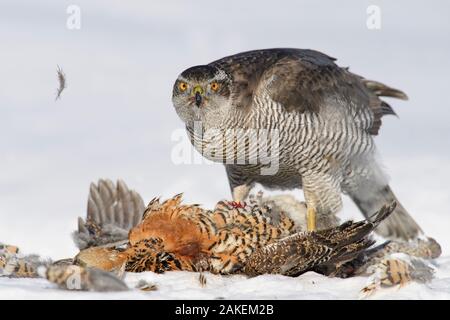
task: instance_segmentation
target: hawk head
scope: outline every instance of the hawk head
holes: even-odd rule
[[[173,89],[172,101],[177,113],[182,120],[187,124],[197,121],[202,121],[209,125],[216,123],[220,123],[228,113],[231,106],[230,100],[231,94],[231,79],[226,72],[214,66],[204,65],[191,67],[180,74],[175,82]]]

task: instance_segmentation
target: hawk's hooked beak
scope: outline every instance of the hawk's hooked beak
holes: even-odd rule
[[[195,95],[195,102],[197,106],[197,107],[201,107],[200,106],[202,102],[202,97],[203,89],[198,85],[194,87],[193,92]]]

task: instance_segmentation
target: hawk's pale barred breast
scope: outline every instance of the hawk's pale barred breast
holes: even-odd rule
[[[358,164],[362,159],[372,157],[375,148],[371,134],[378,132],[381,115],[376,107],[382,104],[376,95],[367,88],[359,77],[336,65],[333,58],[313,50],[285,49],[275,49],[248,52],[224,58],[210,64],[229,74],[232,80],[232,100],[236,110],[223,120],[220,129],[225,132],[230,129],[241,128],[261,130],[276,130],[279,152],[274,154],[273,160],[280,164],[277,172],[268,176],[261,174],[261,169],[266,163],[248,163],[244,165],[227,163],[226,168],[231,187],[260,183],[268,188],[289,189],[306,186],[310,194],[323,195],[316,198],[317,206],[322,208],[326,212],[338,212],[342,205],[339,189],[353,188],[355,175],[364,177],[371,173]],[[197,145],[210,146],[216,143],[213,138],[209,140],[197,141]],[[242,156],[247,150],[240,150]],[[236,141],[244,138],[237,136]],[[302,179],[307,175],[309,180]]]
[[[350,83],[351,76],[344,70],[336,66],[333,58],[312,50],[286,49],[275,49],[254,51],[224,58],[210,64],[217,67],[232,75],[233,81],[233,92],[235,99],[235,105],[239,108],[249,108],[248,114],[244,117],[237,111],[224,120],[220,129],[225,130],[236,128],[265,129],[277,129],[280,134],[280,166],[302,168],[307,164],[311,170],[321,166],[324,156],[334,158],[338,161],[343,161],[351,155],[359,155],[371,150],[374,147],[368,131],[373,123],[374,117],[368,106],[354,101],[342,101],[341,88],[337,86],[342,82]],[[219,145],[224,141],[198,141],[197,145],[211,145],[215,143]],[[368,99],[368,94],[360,87],[358,93],[364,98]],[[287,105],[282,102],[287,101],[298,105]],[[281,93],[289,89],[285,96]],[[304,92],[297,92],[299,87]],[[302,72],[295,73],[300,68]]]
[[[228,159],[236,159],[257,158],[257,149],[254,144],[250,144],[253,148],[230,148],[230,142],[234,142],[233,146],[245,146],[246,133],[237,130],[242,129],[260,131],[267,130],[268,134],[276,129],[279,140],[279,151],[277,155],[280,165],[280,171],[278,177],[283,176],[282,180],[286,179],[294,173],[303,168],[313,170],[325,168],[326,162],[332,158],[344,165],[349,157],[360,155],[373,150],[374,144],[370,134],[362,132],[353,118],[357,116],[355,111],[344,109],[338,110],[333,106],[324,106],[320,113],[308,112],[301,113],[293,112],[286,112],[283,106],[274,100],[266,93],[253,97],[253,106],[245,119],[231,116],[223,124],[220,135],[209,136],[207,140],[200,134],[195,134],[191,129],[191,136],[194,146],[203,154],[213,160],[218,161],[209,156],[208,150],[218,150],[217,155],[225,155],[224,162]],[[263,164],[252,164],[241,169],[250,173],[258,173]],[[261,181],[277,179],[273,177],[260,177]],[[228,141],[228,148],[222,148]]]

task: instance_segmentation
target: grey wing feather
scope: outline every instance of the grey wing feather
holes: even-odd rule
[[[134,215],[133,226],[137,225],[141,220],[143,215],[143,213],[145,210],[145,205],[142,198],[140,196],[136,191],[132,190],[131,191],[131,198],[133,202],[134,208],[133,213],[134,211]]]
[[[121,202],[118,202],[114,207],[114,213],[115,221],[117,225],[124,225],[125,223],[125,218],[123,214],[124,208]]]
[[[295,111],[301,113],[306,111],[318,113],[325,103],[325,99],[340,87],[343,88],[342,70],[340,69],[330,59],[328,64],[323,64],[318,65],[305,60],[301,57],[297,56],[287,56],[276,63],[264,73],[262,80],[265,90],[273,100],[279,103],[288,111]]]
[[[128,189],[127,185],[122,181],[119,180],[115,185],[111,180],[105,180],[101,179],[97,184],[91,183],[87,209],[87,216],[85,221],[81,216],[78,220],[78,230],[73,233],[73,238],[76,244],[79,249],[85,249],[92,246],[104,246],[113,245],[123,242],[127,240],[129,230],[139,223],[145,208],[143,200],[137,192]]]
[[[316,64],[298,57],[289,56],[280,60],[264,73],[263,77],[264,89],[274,101],[278,102],[288,111],[293,111],[301,113],[308,112],[320,113],[326,107],[333,107],[337,109],[346,110],[359,125],[359,127],[373,135],[377,135],[380,128],[382,116],[395,113],[389,104],[378,98],[384,96],[406,99],[406,95],[400,91],[389,87],[378,82],[365,80],[343,68],[339,67],[330,60],[328,64]],[[368,123],[366,119],[372,119]]]
[[[121,203],[123,207],[122,209],[126,211],[127,212],[133,213],[134,212],[134,208],[133,203],[131,199],[131,193],[128,189],[126,185],[122,180],[118,180],[117,182],[118,198],[122,200]],[[124,220],[123,221],[123,227],[128,228],[132,226],[134,218],[134,214],[129,214],[131,215],[127,215],[123,216]]]
[[[277,80],[286,93],[290,90],[299,91],[294,87],[298,84],[293,81],[288,81],[289,88],[283,87],[285,80],[290,80],[298,76],[295,68],[290,70],[289,61],[295,60],[309,65],[324,66],[334,65],[335,59],[317,51],[306,49],[282,48],[258,50],[244,52],[223,58],[213,62],[209,65],[215,66],[225,71],[232,77],[233,85],[232,93],[234,102],[237,107],[249,109],[251,105],[259,85],[267,74],[279,67],[280,76]],[[286,66],[282,62],[287,62]],[[293,94],[297,97],[299,95]]]
[[[232,94],[234,103],[239,108],[249,109],[252,105],[255,96],[265,92],[275,101],[279,103],[289,111],[304,112],[318,112],[332,100],[335,108],[354,108],[350,111],[362,129],[374,135],[378,134],[381,124],[382,116],[395,113],[390,105],[378,98],[384,96],[407,100],[406,94],[399,90],[387,86],[379,82],[365,79],[348,71],[348,68],[342,68],[335,64],[336,59],[317,51],[305,49],[277,48],[245,52],[223,58],[209,64],[223,70],[231,76],[233,84]],[[367,118],[372,119],[368,124]]]
[[[103,203],[98,193],[97,186],[93,183],[91,183],[90,187],[90,191],[88,201],[87,215],[87,219],[98,222],[98,223],[102,222],[102,212],[104,212],[105,211]]]
[[[253,102],[253,98],[264,92],[289,111],[318,113],[322,108],[331,104],[338,108],[354,108],[350,111],[356,120],[362,129],[374,135],[378,134],[381,123],[381,116],[389,114],[395,114],[391,107],[378,97],[384,96],[402,99],[407,99],[406,95],[401,91],[387,86],[379,82],[365,79],[348,71],[348,68],[342,68],[335,64],[335,59],[318,51],[301,49],[278,48],[250,51],[227,57],[214,61],[211,65],[218,67],[231,75],[233,82],[233,100],[237,107],[249,108]],[[372,118],[368,124],[366,118]]]

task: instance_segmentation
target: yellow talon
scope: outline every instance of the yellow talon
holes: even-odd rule
[[[308,208],[307,211],[307,229],[310,233],[310,231],[315,231],[316,229],[316,210],[313,208]]]

